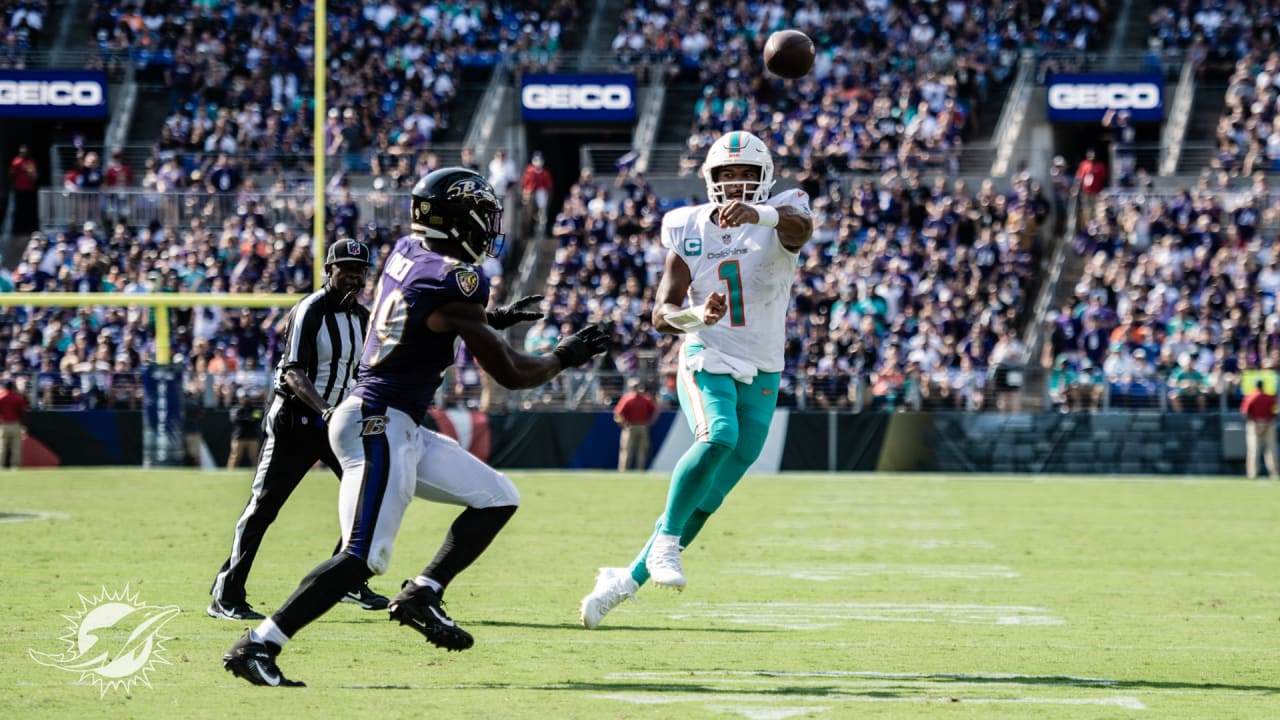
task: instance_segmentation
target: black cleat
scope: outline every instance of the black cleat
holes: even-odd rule
[[[225,669],[255,685],[289,687],[305,687],[305,683],[286,679],[276,664],[275,659],[279,652],[278,647],[253,640],[250,632],[246,631],[245,635],[239,640],[224,654],[223,663]]]
[[[357,604],[364,610],[383,610],[388,608],[389,602],[388,598],[374,591],[365,583],[357,589],[348,592],[340,601]]]
[[[255,611],[247,601],[243,601],[236,603],[227,602],[214,598],[206,611],[209,616],[218,619],[242,621],[247,620],[259,620],[266,619],[264,615]]]
[[[431,644],[452,651],[461,651],[471,648],[474,643],[473,637],[454,623],[442,609],[442,602],[437,592],[430,587],[417,585],[411,580],[406,580],[402,585],[402,590],[389,604],[390,619],[399,621],[403,625],[408,625],[424,635]]]

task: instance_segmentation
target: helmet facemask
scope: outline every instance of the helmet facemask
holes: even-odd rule
[[[714,142],[701,169],[710,202],[721,206],[730,201],[728,189],[741,186],[744,190],[742,202],[753,204],[763,203],[768,199],[773,183],[773,163],[771,154],[763,141],[751,133],[737,131],[726,134]],[[746,181],[720,182],[717,177],[719,169],[733,165],[745,165],[759,167],[759,181]]]
[[[746,181],[736,180],[723,182],[718,180],[707,184],[708,196],[711,202],[718,205],[727,204],[730,200],[731,190],[739,187],[743,189],[741,201],[750,204],[763,203],[769,198],[769,188],[763,180],[764,167],[753,163],[731,163],[735,165],[750,165],[760,169],[760,180],[752,181]],[[710,174],[714,179],[723,166],[710,169]]]
[[[480,263],[487,257],[498,258],[505,244],[505,236],[501,231],[502,209],[499,205],[493,208],[473,208],[467,211],[467,220],[472,224],[463,232],[460,241],[461,246],[471,257],[473,263]]]

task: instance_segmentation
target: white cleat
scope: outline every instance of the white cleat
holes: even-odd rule
[[[634,602],[639,586],[626,568],[601,568],[598,573],[595,588],[582,601],[580,611],[581,624],[587,629],[595,629],[602,621],[607,613],[619,604],[623,599],[630,598]]]
[[[659,586],[673,588],[681,592],[686,586],[686,580],[683,573],[680,558],[679,535],[660,533],[654,540],[646,557],[646,566],[655,584]]]

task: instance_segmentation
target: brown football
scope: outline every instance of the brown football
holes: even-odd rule
[[[794,30],[780,30],[770,35],[765,44],[763,54],[766,67],[772,74],[789,79],[798,79],[807,74],[813,66],[816,51],[813,41],[804,33]]]

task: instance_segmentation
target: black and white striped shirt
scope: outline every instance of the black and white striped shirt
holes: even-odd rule
[[[294,394],[284,381],[284,372],[291,367],[299,367],[312,382],[317,392],[331,405],[336,406],[353,387],[369,319],[369,311],[357,303],[348,311],[340,307],[336,293],[331,294],[327,288],[312,293],[293,307],[288,316],[285,347],[274,374],[276,391],[290,399]]]

